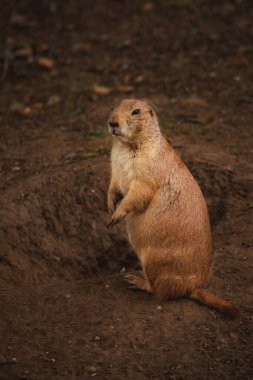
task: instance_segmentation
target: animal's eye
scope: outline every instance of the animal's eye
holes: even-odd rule
[[[134,109],[131,114],[132,115],[139,115],[140,113],[140,109]]]

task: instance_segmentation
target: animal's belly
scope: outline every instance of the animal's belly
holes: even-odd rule
[[[184,273],[195,274],[200,274],[207,273],[210,265],[211,255],[211,238],[209,231],[199,230],[194,231],[193,233],[187,230],[187,225],[179,223],[176,220],[172,221],[168,218],[162,217],[159,222],[154,218],[147,217],[145,213],[138,215],[128,215],[126,222],[129,241],[136,253],[144,268],[150,257],[165,260],[171,267],[180,272],[182,268]]]
[[[137,251],[141,247],[175,247],[179,245],[190,245],[193,243],[196,245],[203,245],[205,241],[209,240],[210,229],[209,227],[208,218],[202,217],[199,214],[199,217],[194,216],[185,209],[179,213],[172,208],[168,210],[164,210],[160,213],[158,213],[154,202],[152,207],[148,207],[146,211],[140,213],[134,212],[128,215],[126,219],[127,230],[130,242]]]
[[[124,170],[121,174],[119,181],[119,187],[122,194],[124,197],[127,194],[130,188],[131,184],[133,180],[133,176],[129,173],[125,173]]]
[[[130,183],[128,182],[124,179],[123,179],[119,182],[119,186],[121,194],[124,196],[128,193],[130,187]]]
[[[141,248],[147,245],[154,244],[155,239],[154,232],[155,227],[154,225],[155,221],[149,218],[146,211],[141,213],[137,212],[133,212],[126,217],[126,224],[128,236],[130,243],[137,252]]]
[[[122,160],[119,159],[114,165],[113,170],[115,178],[117,178],[117,182],[121,193],[124,197],[128,192],[131,184],[133,180],[134,176],[133,166],[130,160],[126,161]]]

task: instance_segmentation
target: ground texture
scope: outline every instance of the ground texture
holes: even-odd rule
[[[0,380],[26,380],[125,379],[189,380],[194,379],[252,379],[253,344],[252,335],[253,261],[252,152],[253,104],[252,5],[251,0],[222,2],[209,0],[159,1],[62,1],[2,0],[0,15],[0,91],[0,376]],[[171,302],[160,302],[146,293],[130,291],[123,279],[124,271],[138,269],[138,263],[126,237],[123,223],[110,231],[105,227],[108,220],[106,197],[109,180],[109,155],[111,144],[106,127],[107,113],[117,100],[125,97],[146,98],[157,111],[163,132],[171,138],[173,145],[197,179],[207,200],[212,224],[214,248],[213,274],[208,285],[209,289],[232,300],[241,310],[240,319],[232,321],[211,310],[184,299]]]

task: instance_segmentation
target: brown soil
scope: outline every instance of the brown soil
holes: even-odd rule
[[[0,63],[1,82],[0,123],[1,132],[0,147],[0,380],[37,379],[160,379],[252,379],[253,343],[252,339],[253,253],[252,222],[252,142],[253,112],[252,4],[250,0],[221,2],[208,0],[160,1],[61,1],[3,0],[1,4],[0,25],[1,46]],[[240,319],[232,321],[211,310],[184,299],[171,302],[160,302],[145,293],[129,291],[121,272],[138,268],[138,263],[127,241],[123,224],[108,231],[106,197],[109,178],[109,155],[111,143],[106,130],[106,116],[113,103],[121,97],[147,98],[158,112],[162,127],[199,182],[208,202],[213,231],[214,251],[213,275],[208,285],[209,289],[232,300],[241,310]]]

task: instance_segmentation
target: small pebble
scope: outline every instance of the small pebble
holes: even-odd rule
[[[21,170],[22,169],[18,166],[14,166],[12,169],[13,172],[17,172]]]
[[[97,370],[95,366],[87,366],[86,369],[88,372],[95,373]]]
[[[57,95],[51,95],[48,99],[47,104],[48,106],[52,106],[60,103],[61,100],[59,96]]]
[[[233,332],[230,332],[229,336],[230,334],[230,336],[233,340],[237,340],[238,338],[237,334]]]

